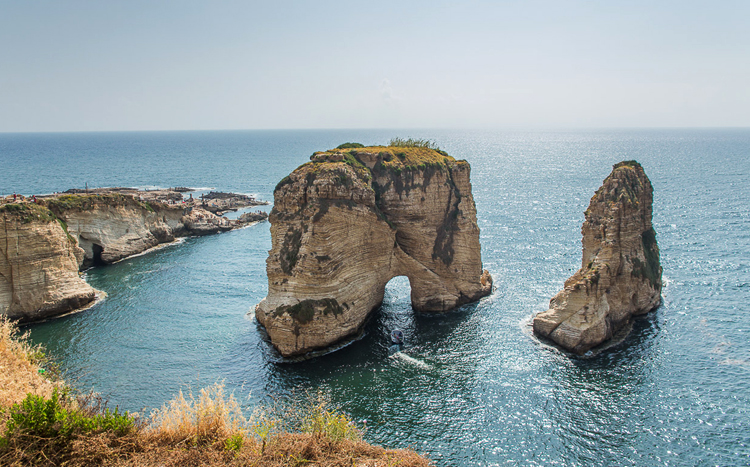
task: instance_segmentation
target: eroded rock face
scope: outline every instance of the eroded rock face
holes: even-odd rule
[[[46,201],[47,206],[59,218],[67,223],[68,232],[73,236],[84,251],[84,266],[113,263],[129,256],[140,253],[161,243],[173,241],[176,236],[186,233],[182,220],[184,209],[179,206],[169,206],[162,203],[143,203],[130,194],[111,194],[79,195],[69,195]]]
[[[550,339],[565,349],[580,354],[605,342],[630,322],[634,316],[647,313],[661,304],[662,272],[655,232],[652,225],[653,188],[639,163],[633,161],[617,163],[612,172],[592,198],[582,227],[583,241],[582,267],[565,282],[564,289],[551,299],[549,309],[535,316],[532,327],[536,334]]]
[[[269,294],[256,308],[256,317],[266,329],[274,346],[285,356],[299,355],[326,347],[356,335],[361,329],[370,313],[382,303],[386,284],[393,277],[404,275],[410,279],[412,306],[417,311],[442,312],[478,299],[491,292],[492,280],[487,271],[482,271],[476,212],[469,179],[469,164],[429,149],[372,147],[348,151],[331,151],[314,154],[311,162],[299,167],[276,187],[274,208],[270,216],[272,245],[267,262]]]
[[[35,321],[66,313],[82,307],[94,300],[96,291],[83,281],[78,274],[79,269],[102,264],[109,264],[144,251],[159,244],[172,241],[178,236],[211,234],[243,226],[250,222],[263,219],[263,215],[248,216],[243,220],[231,220],[218,216],[199,207],[168,204],[154,200],[140,201],[138,194],[100,191],[92,194],[66,194],[39,199],[37,203],[24,202],[0,204],[1,221],[0,244],[0,313],[14,320]]]
[[[0,210],[0,314],[14,320],[35,321],[62,314],[81,308],[95,299],[96,291],[78,276],[78,271],[85,252],[77,246],[75,240],[65,232],[60,222],[52,217],[45,208],[30,204],[4,206]]]

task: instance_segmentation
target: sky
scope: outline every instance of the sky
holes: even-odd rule
[[[325,1],[122,1],[0,0],[0,132],[362,128],[448,128],[452,129],[750,127],[750,1],[637,1],[440,1]]]

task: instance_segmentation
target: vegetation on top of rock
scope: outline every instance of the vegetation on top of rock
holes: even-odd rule
[[[35,221],[50,222],[56,219],[55,215],[46,207],[42,204],[28,203],[8,203],[0,205],[0,213],[6,213],[20,219],[22,223],[29,223]]]
[[[348,142],[340,145],[335,148],[338,149],[345,149],[360,148],[364,148],[365,146],[360,143]]]
[[[398,147],[419,148],[423,148],[436,150],[440,150],[439,146],[433,141],[424,139],[414,139],[410,138],[406,139],[396,137],[391,139],[388,145],[390,147]]]
[[[643,191],[642,179],[639,173],[643,174],[642,166],[636,161],[623,161],[614,165],[612,173],[605,179],[601,187],[596,192],[594,197],[612,203],[622,200],[630,204],[633,208],[637,208],[639,203],[639,198],[638,194]],[[650,183],[647,178],[645,183]]]
[[[629,160],[627,161],[622,161],[618,163],[613,165],[613,170],[618,168],[621,167],[641,167],[641,166],[637,161],[633,160]]]
[[[150,212],[154,212],[153,207],[148,203],[141,201],[130,195],[115,193],[106,193],[104,194],[69,194],[44,200],[44,202],[50,210],[59,215],[63,212],[68,210],[87,211],[94,209],[100,206],[138,206]]]

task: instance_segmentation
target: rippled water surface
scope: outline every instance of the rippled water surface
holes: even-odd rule
[[[415,315],[410,309],[408,280],[396,278],[388,285],[385,303],[370,322],[364,338],[335,353],[299,364],[278,363],[249,312],[266,293],[265,260],[270,244],[269,223],[209,237],[194,238],[87,273],[88,282],[109,294],[106,300],[85,312],[29,327],[33,340],[44,344],[59,360],[76,386],[95,389],[129,411],[158,407],[184,387],[200,388],[221,379],[250,407],[268,398],[320,389],[367,427],[366,439],[391,447],[410,447],[429,454],[440,465],[748,465],[750,454],[750,130],[622,131],[579,132],[319,131],[54,134],[0,135],[0,193],[43,193],[85,186],[194,186],[253,193],[270,200],[276,183],[315,152],[348,141],[383,143],[393,136],[431,138],[452,155],[470,161],[485,266],[493,273],[497,289],[489,298],[442,316]],[[616,162],[628,159],[641,161],[655,189],[654,221],[664,272],[663,307],[635,323],[632,333],[621,343],[591,359],[572,358],[534,340],[527,325],[533,313],[544,310],[565,279],[580,266],[580,227],[590,198]],[[387,334],[395,326],[403,328],[409,341],[405,353],[389,358]]]

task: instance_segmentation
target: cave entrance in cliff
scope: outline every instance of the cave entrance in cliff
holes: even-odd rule
[[[92,254],[93,252],[92,266],[102,266],[106,264],[102,258],[102,254],[104,250],[102,246],[92,242]]]

